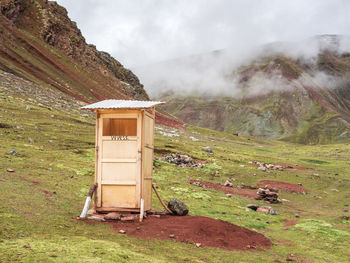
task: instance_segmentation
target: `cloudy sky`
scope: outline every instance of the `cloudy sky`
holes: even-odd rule
[[[350,22],[350,1],[345,0],[213,0],[75,0],[58,0],[57,2],[66,8],[71,19],[76,21],[88,43],[95,44],[99,50],[107,51],[127,67],[131,68],[166,60],[230,47],[240,49],[247,47],[275,41],[290,41],[304,39],[317,34],[349,34]]]

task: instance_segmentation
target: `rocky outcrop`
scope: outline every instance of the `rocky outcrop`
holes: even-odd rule
[[[1,16],[0,21],[1,25],[0,38],[0,68],[40,84],[45,83],[79,99],[87,102],[110,98],[116,98],[149,100],[149,98],[138,78],[129,70],[107,53],[98,51],[94,45],[88,45],[75,22],[71,21],[65,8],[52,1],[38,0],[5,0],[0,3]]]

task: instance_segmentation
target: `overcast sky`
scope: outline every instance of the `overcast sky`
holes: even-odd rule
[[[291,41],[304,39],[317,34],[339,34],[348,35],[350,27],[350,0],[203,0],[73,0],[58,0],[57,2],[68,10],[69,17],[77,23],[88,43],[96,45],[98,49],[109,53],[127,67],[132,68],[136,66],[145,65],[165,60],[229,47],[234,48],[240,48],[276,41]]]

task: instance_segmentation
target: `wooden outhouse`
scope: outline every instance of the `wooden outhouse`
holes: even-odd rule
[[[162,103],[154,101],[114,100],[104,100],[81,108],[96,111],[96,136],[95,183],[97,186],[94,202],[94,206],[97,212],[122,211],[140,211],[141,199],[143,199],[145,211],[151,209],[152,203],[152,180],[154,137],[155,106]]]

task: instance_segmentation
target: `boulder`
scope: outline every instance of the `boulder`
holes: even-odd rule
[[[248,203],[247,208],[251,209],[255,211],[259,208],[259,205],[255,204],[249,204]]]
[[[213,152],[210,146],[205,146],[207,147],[203,147],[202,150],[210,153],[214,153]]]
[[[170,200],[168,204],[168,208],[176,215],[183,216],[187,215],[189,211],[188,207],[182,202],[179,200],[175,198],[174,198]]]

